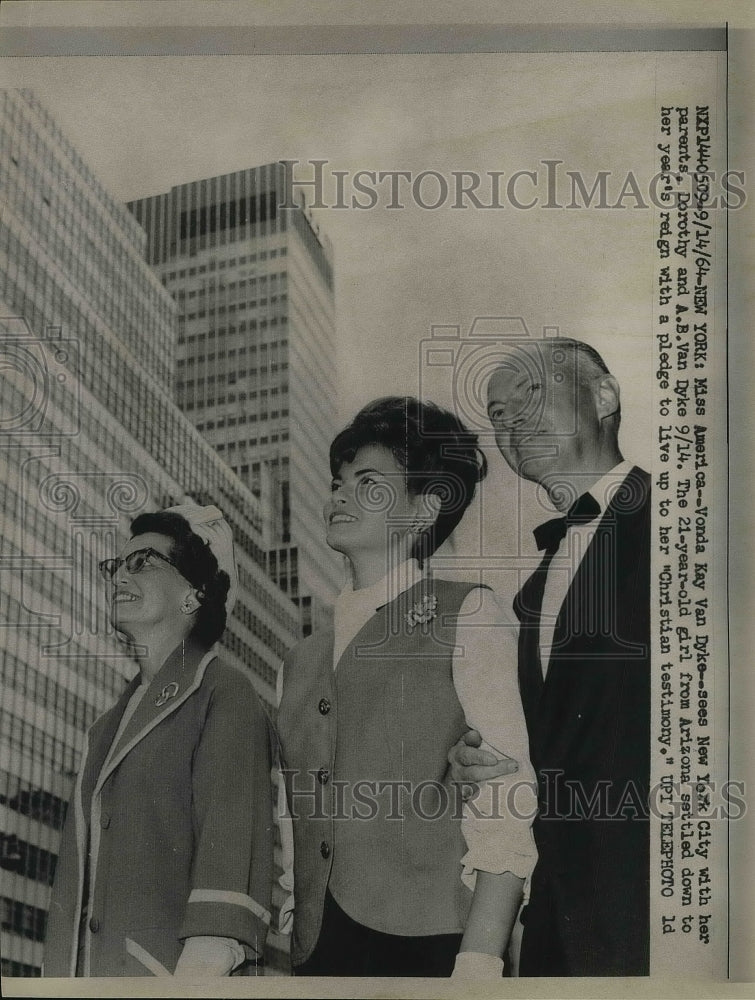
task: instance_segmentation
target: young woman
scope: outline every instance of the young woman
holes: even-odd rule
[[[188,505],[138,516],[131,525],[132,535],[117,558],[103,561],[100,568],[110,584],[111,621],[138,655],[139,671],[114,707],[98,719],[90,730],[74,796],[69,807],[50,907],[44,969],[45,976],[114,976],[247,974],[261,952],[270,918],[273,845],[270,782],[270,733],[266,717],[249,676],[221,661],[213,647],[222,634],[233,603],[236,577],[231,530],[217,508]]]
[[[530,828],[536,806],[516,670],[516,627],[486,587],[433,578],[425,561],[457,526],[487,468],[476,439],[451,413],[414,399],[389,397],[367,405],[330,445],[332,491],[324,509],[328,544],[346,557],[352,581],[336,602],[333,629],[306,638],[285,659],[281,675],[278,729],[283,756],[287,806],[293,823],[293,900],[283,907],[283,925],[293,904],[292,963],[297,975],[398,976],[501,975],[508,940],[536,854]],[[519,761],[519,772],[484,790],[488,802],[461,803],[448,777],[447,752],[469,725],[479,730],[488,745]]]

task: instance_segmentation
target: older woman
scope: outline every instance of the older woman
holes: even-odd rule
[[[270,785],[270,734],[267,719],[249,676],[223,662],[214,647],[224,630],[237,585],[231,530],[217,508],[188,504],[135,518],[131,537],[117,557],[100,565],[109,584],[112,622],[137,653],[139,671],[116,704],[91,727],[63,838],[50,907],[44,971],[49,976],[227,975],[235,970],[243,974],[261,954],[270,918],[273,842]]]
[[[293,827],[293,896],[282,915],[293,905],[292,958],[296,974],[343,976],[501,976],[511,930],[536,854],[530,828],[535,809],[534,784],[516,672],[516,630],[489,588],[432,577],[424,562],[458,525],[486,468],[475,437],[449,412],[411,398],[388,397],[366,406],[330,445],[332,492],[324,507],[327,543],[346,557],[352,579],[336,603],[334,628],[306,638],[284,659],[278,725],[284,760],[287,799]],[[519,778],[504,778],[496,796],[462,807],[449,780],[447,752],[468,726],[475,726],[489,745],[519,760]],[[280,883],[290,889],[290,871]]]

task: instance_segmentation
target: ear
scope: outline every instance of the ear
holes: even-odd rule
[[[182,608],[186,608],[185,614],[192,614],[197,611],[200,606],[201,602],[198,591],[192,588],[186,594],[182,602]]]
[[[617,381],[611,374],[604,374],[593,385],[593,393],[597,414],[601,420],[611,416],[618,412],[620,407],[620,389]]]

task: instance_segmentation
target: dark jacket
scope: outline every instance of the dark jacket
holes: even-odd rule
[[[649,834],[648,801],[650,764],[650,476],[634,466],[609,505],[575,575],[557,619],[549,665],[540,698],[525,705],[532,761],[538,775],[540,812],[533,827],[539,855],[525,912],[520,975],[628,976],[649,974]]]

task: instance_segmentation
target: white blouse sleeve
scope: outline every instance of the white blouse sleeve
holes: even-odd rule
[[[531,827],[537,808],[536,777],[529,756],[529,743],[518,685],[517,662],[518,622],[501,605],[492,591],[486,588],[474,588],[460,608],[456,638],[457,649],[453,659],[453,681],[468,724],[482,735],[484,749],[518,760],[518,771],[480,785],[479,793],[464,804],[462,826],[468,851],[463,858],[462,880],[473,890],[478,870],[499,874],[508,871],[527,881],[538,858]]]

